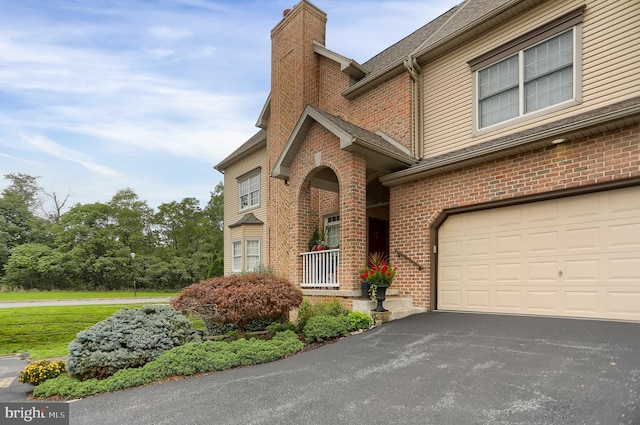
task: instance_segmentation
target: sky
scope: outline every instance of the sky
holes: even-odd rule
[[[203,206],[224,176],[212,168],[259,130],[255,124],[270,91],[270,32],[281,19],[283,10],[292,7],[297,0],[252,1],[189,0],[0,0],[0,176],[10,173],[23,173],[39,177],[39,184],[46,192],[69,198],[68,205],[108,202],[119,189],[130,188],[151,207],[189,197],[198,198]],[[328,15],[326,48],[362,63],[458,4],[462,0],[311,0]],[[10,182],[0,177],[0,191]]]

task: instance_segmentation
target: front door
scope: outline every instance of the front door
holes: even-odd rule
[[[368,221],[368,247],[369,245],[368,253],[382,252],[385,256],[389,257],[389,221],[370,217]]]

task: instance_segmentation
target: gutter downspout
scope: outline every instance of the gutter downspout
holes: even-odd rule
[[[418,160],[422,158],[423,154],[422,134],[423,124],[423,109],[421,91],[423,81],[422,70],[415,58],[410,55],[404,60],[404,65],[412,79],[412,92],[413,103],[412,107],[413,111],[413,145],[414,155]]]

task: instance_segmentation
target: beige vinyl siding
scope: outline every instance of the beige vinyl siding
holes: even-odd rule
[[[637,68],[640,58],[640,2],[633,0],[618,1],[600,0],[587,0],[582,27],[582,103],[508,126],[474,136],[473,130],[473,80],[468,61],[501,45],[582,5],[584,1],[572,0],[563,2],[551,1],[542,4],[477,39],[423,66],[424,84],[424,157],[432,157],[563,118],[636,96],[640,93],[640,73]]]
[[[583,95],[585,106],[592,104],[599,106],[639,94],[640,88],[640,74],[637,67],[640,62],[640,51],[637,47],[640,43],[640,2],[634,1],[619,1],[615,2],[599,0],[588,3],[586,13],[583,34]],[[592,2],[593,9],[589,10]]]
[[[266,236],[268,175],[266,159],[266,149],[262,149],[251,154],[230,166],[225,170],[224,181],[224,215],[225,219],[224,228],[224,266],[225,274],[231,274],[231,248],[232,240],[242,240],[244,252],[246,232],[250,237],[257,237],[261,239],[261,263],[267,264],[267,240]],[[240,213],[238,198],[238,183],[237,178],[258,168],[262,169],[260,175],[260,203],[258,207],[245,210]],[[252,213],[265,224],[261,226],[255,225],[243,226],[239,228],[229,229],[229,225],[235,223],[248,213]]]

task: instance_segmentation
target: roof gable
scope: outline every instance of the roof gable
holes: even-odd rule
[[[241,219],[234,223],[229,225],[228,227],[231,228],[239,227],[245,225],[262,225],[265,223],[259,219],[252,213],[246,213]]]
[[[339,139],[340,149],[363,155],[367,161],[367,167],[388,170],[395,170],[405,168],[417,162],[407,149],[397,142],[379,133],[373,133],[317,108],[307,105],[295,126],[283,150],[275,164],[271,174],[272,177],[288,180],[290,176],[290,167],[297,153],[301,147],[313,123],[319,123]]]
[[[314,40],[314,52],[331,60],[340,64],[341,71],[355,79],[359,79],[366,75],[368,72],[364,67],[355,61],[347,58],[326,48],[318,42]]]
[[[260,130],[244,143],[214,167],[218,171],[222,172],[232,164],[246,156],[248,154],[262,147],[266,146],[267,130]]]

